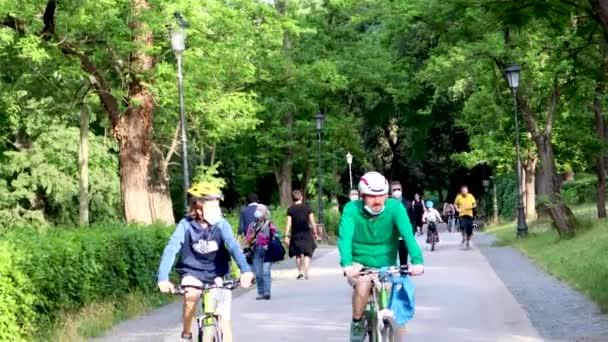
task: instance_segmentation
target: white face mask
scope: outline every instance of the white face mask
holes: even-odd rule
[[[352,195],[349,197],[350,201],[354,201],[359,200],[359,196],[357,195]]]
[[[383,212],[384,208],[384,207],[380,210],[379,211],[375,211],[368,206],[367,205],[363,207],[367,212],[373,216],[375,216],[379,215]]]
[[[221,210],[222,209],[218,206],[214,206],[205,210],[203,216],[204,216],[204,220],[211,225],[215,225],[217,223],[221,220],[223,216]]]
[[[392,193],[392,197],[399,200],[402,198],[402,192],[400,191],[395,191]]]

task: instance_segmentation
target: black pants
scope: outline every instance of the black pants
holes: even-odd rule
[[[400,238],[398,246],[399,257],[399,261],[400,265],[407,265],[408,263],[408,253],[405,242],[402,238],[401,240]]]
[[[461,230],[465,232],[466,236],[469,238],[472,236],[473,232],[473,226],[474,220],[473,222],[473,217],[469,216],[461,216],[460,219],[460,224]]]

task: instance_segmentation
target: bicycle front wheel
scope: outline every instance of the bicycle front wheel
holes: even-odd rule
[[[208,325],[203,327],[201,331],[199,331],[198,342],[222,342],[222,338],[221,337],[220,332],[215,322],[213,325]]]
[[[387,317],[383,319],[383,327],[381,331],[380,342],[398,342],[398,328],[396,322],[392,319],[394,318]]]

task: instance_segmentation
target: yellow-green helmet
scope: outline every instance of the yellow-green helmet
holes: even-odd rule
[[[200,182],[192,185],[186,192],[193,197],[205,200],[209,200],[218,199],[223,200],[223,195],[220,189],[215,185],[209,182]]]

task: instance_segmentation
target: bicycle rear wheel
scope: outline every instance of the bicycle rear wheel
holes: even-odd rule
[[[382,342],[398,342],[398,329],[397,325],[393,319],[394,318],[387,317],[383,319],[383,327],[381,333],[381,335],[379,341]]]

